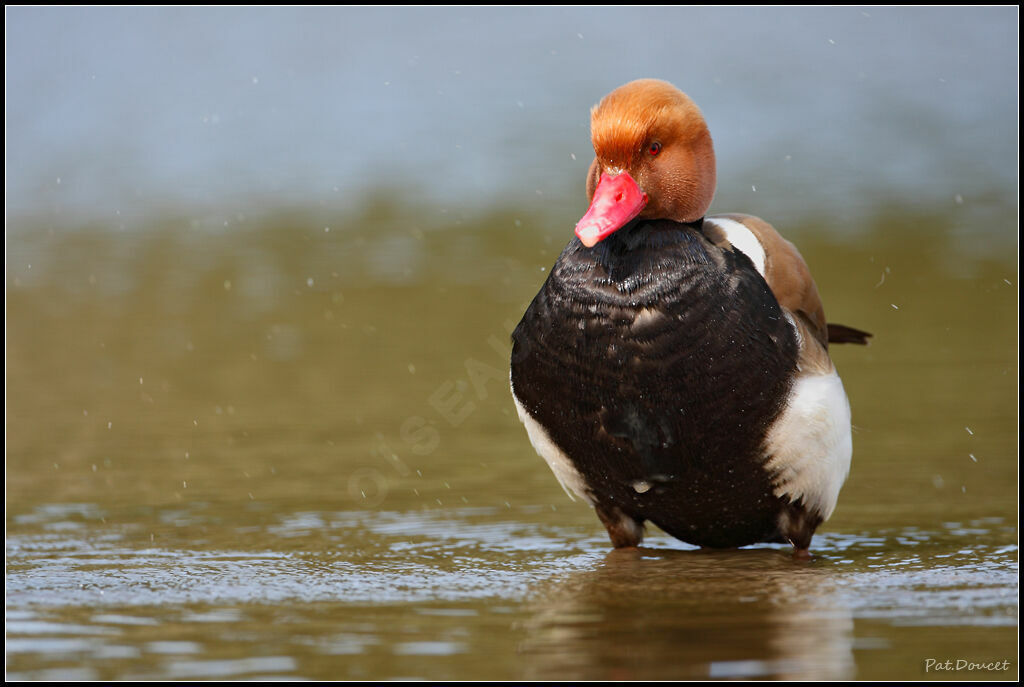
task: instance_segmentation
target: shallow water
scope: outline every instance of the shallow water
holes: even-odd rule
[[[128,546],[116,527],[93,527],[90,538],[54,533],[19,536],[9,543],[9,571],[18,608],[8,608],[8,677],[153,678],[279,677],[348,678],[667,679],[713,677],[841,678],[921,675],[922,666],[905,655],[954,656],[977,661],[1014,657],[1017,547],[993,545],[1014,531],[993,519],[928,532],[913,528],[860,535],[827,534],[818,538],[815,561],[795,564],[786,550],[772,548],[727,552],[690,551],[662,536],[637,553],[609,552],[605,540],[585,527],[563,527],[537,522],[546,509],[525,508],[455,508],[443,511],[298,513],[257,533],[262,550],[205,550]],[[60,531],[81,508],[43,514],[37,523]],[[293,550],[290,538],[307,538],[315,531],[332,545],[328,549]]]
[[[836,513],[814,539],[815,560],[795,562],[786,547],[765,546],[725,552],[698,551],[655,531],[638,553],[612,552],[591,509],[566,498],[516,420],[507,385],[508,330],[538,287],[566,236],[542,220],[494,214],[465,218],[460,226],[409,228],[398,212],[369,210],[325,230],[321,216],[276,216],[224,231],[173,219],[133,232],[24,226],[8,244],[7,677],[38,679],[315,678],[556,679],[1017,677],[1016,278],[1014,263],[998,251],[967,253],[948,220],[889,212],[854,240],[839,241],[799,226],[791,232],[814,270],[832,319],[872,330],[872,346],[834,348],[854,410],[855,461]],[[925,671],[927,659],[1008,664],[999,670]]]
[[[1012,8],[232,8],[21,8],[9,10],[6,265],[6,669],[13,679],[670,679],[693,678],[1017,679],[1018,591],[1018,168],[1017,11]],[[605,91],[644,75],[669,79],[692,94],[709,119],[718,158],[719,192],[711,211],[761,214],[797,243],[815,275],[829,319],[874,332],[872,346],[832,348],[854,411],[854,460],[835,513],[814,538],[812,561],[794,561],[785,546],[699,552],[653,529],[639,552],[613,552],[592,510],[568,499],[528,441],[508,393],[509,334],[583,213],[588,109]],[[643,36],[643,50],[609,50],[624,35]]]

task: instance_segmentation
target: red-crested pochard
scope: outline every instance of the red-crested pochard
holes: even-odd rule
[[[797,554],[806,555],[815,529],[831,515],[851,464],[851,413],[845,391],[828,353],[828,342],[867,343],[867,332],[827,323],[817,288],[800,253],[763,219],[739,214],[705,216],[715,191],[716,173],[712,140],[700,110],[684,93],[662,80],[638,80],[614,90],[591,111],[591,131],[595,157],[586,176],[590,206],[514,332],[511,374],[513,396],[534,448],[544,457],[565,489],[592,504],[616,548],[640,545],[646,520],[682,541],[705,547],[735,547],[761,542],[791,542]]]

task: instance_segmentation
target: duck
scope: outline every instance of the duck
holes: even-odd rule
[[[712,139],[703,114],[690,97],[668,82],[643,78],[621,86],[604,97],[591,111],[591,137],[595,155],[585,176],[589,207],[512,334],[510,376],[513,399],[531,444],[567,492],[591,505],[616,549],[639,547],[648,522],[680,541],[703,548],[726,549],[761,543],[790,543],[796,556],[808,556],[813,533],[833,512],[852,461],[851,407],[828,348],[830,343],[868,344],[870,332],[827,322],[818,289],[800,252],[767,222],[750,214],[707,214],[716,189],[716,163]]]

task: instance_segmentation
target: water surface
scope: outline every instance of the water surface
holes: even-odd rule
[[[765,546],[726,552],[702,552],[654,531],[640,553],[613,553],[592,510],[567,499],[517,423],[507,384],[508,333],[560,248],[565,232],[499,213],[467,219],[462,226],[416,230],[390,215],[369,211],[325,229],[320,216],[277,216],[226,232],[171,219],[137,234],[90,230],[52,234],[40,225],[13,247],[8,280],[7,627],[9,677],[37,679],[223,678],[638,679],[770,677],[882,679],[923,677],[926,659],[1009,663],[1005,671],[958,671],[938,677],[1015,678],[1017,633],[1016,272],[1004,256],[957,257],[952,229],[937,218],[887,214],[855,241],[834,241],[803,227],[793,233],[818,277],[832,319],[867,328],[877,335],[869,348],[837,347],[834,353],[854,408],[855,462],[835,515],[815,537],[813,562],[793,562],[787,547]]]
[[[914,679],[1016,679],[1018,591],[1017,199],[1017,10],[1013,8],[305,8],[22,8],[7,11],[6,434],[6,668],[13,679]],[[701,552],[653,530],[639,552],[613,552],[592,510],[567,498],[519,425],[508,389],[509,335],[584,211],[588,108],[609,89],[642,75],[665,78],[690,91],[708,118],[719,158],[716,211],[762,215],[798,244],[815,276],[830,319],[875,333],[871,347],[833,347],[855,417],[853,468],[833,517],[815,536],[813,561],[794,561],[784,546]],[[642,49],[616,50],[623,35],[641,37]]]

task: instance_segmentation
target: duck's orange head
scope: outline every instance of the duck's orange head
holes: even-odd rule
[[[701,112],[689,97],[666,81],[644,79],[628,83],[605,96],[591,112],[591,135],[596,156],[588,171],[587,186],[590,208],[576,226],[576,234],[586,246],[591,247],[636,218],[669,219],[681,222],[694,222],[704,216],[713,198],[716,181],[715,159],[711,137]]]

